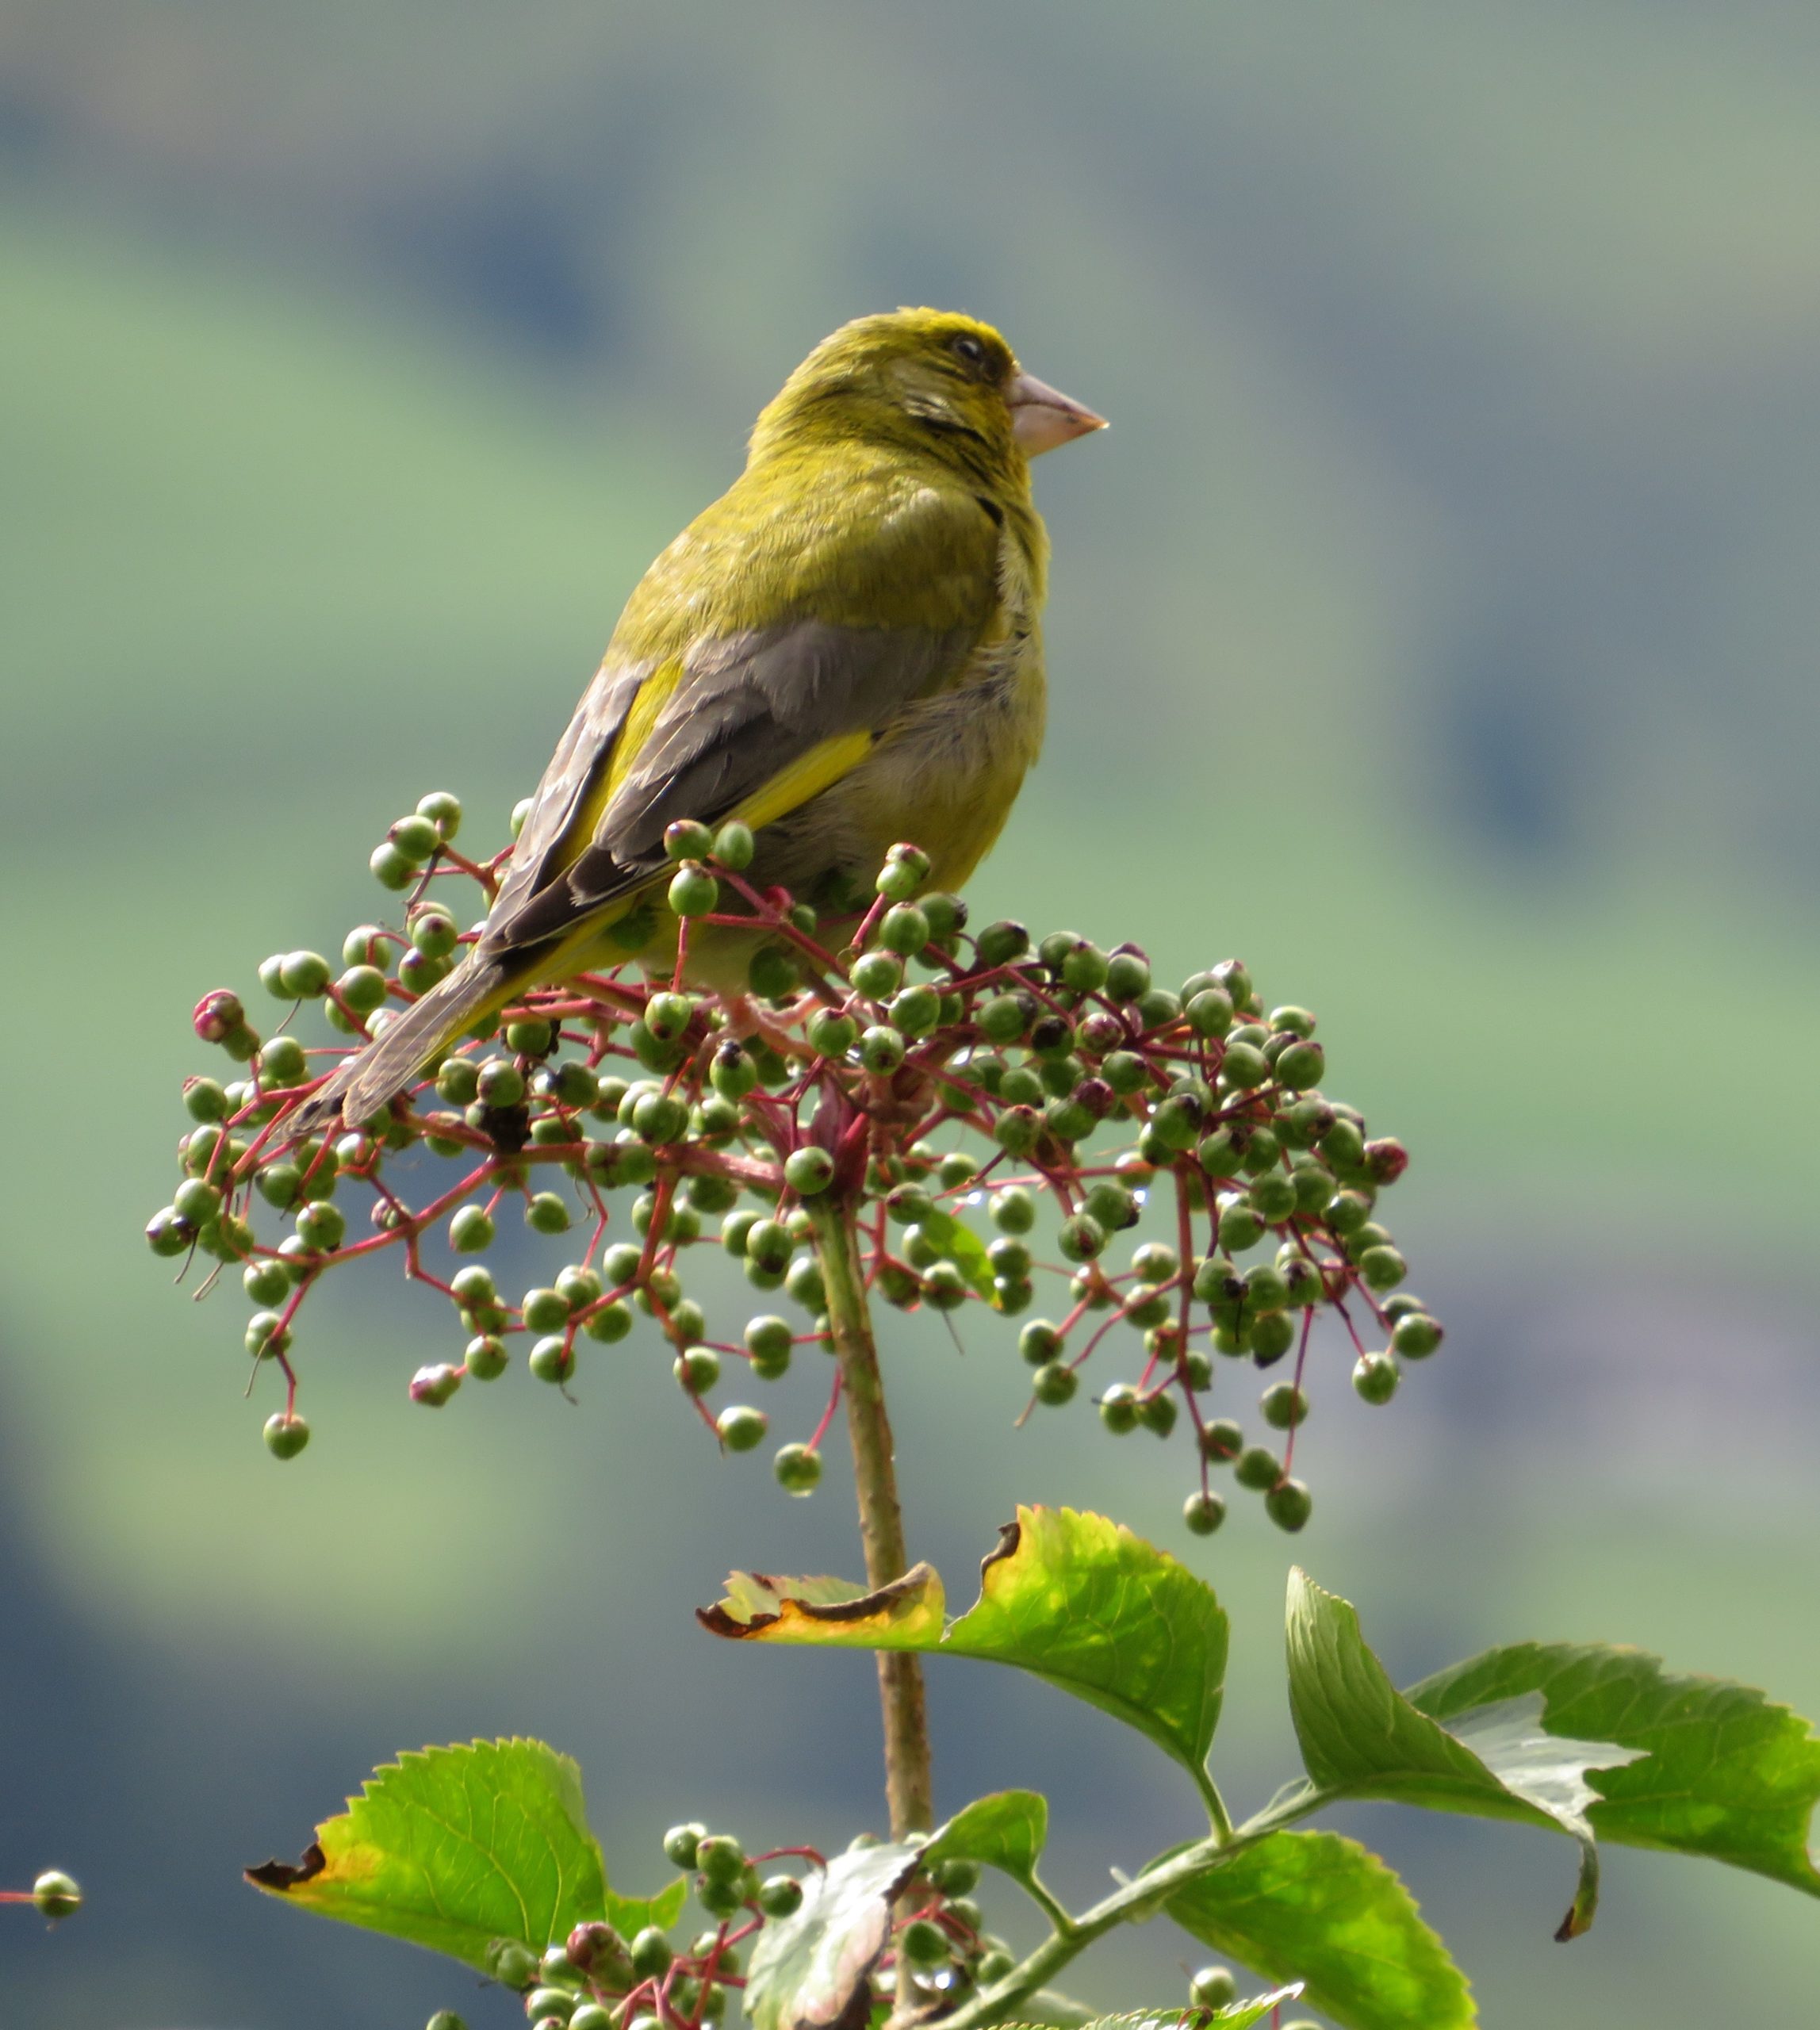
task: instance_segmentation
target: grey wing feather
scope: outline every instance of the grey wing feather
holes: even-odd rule
[[[502,890],[485,943],[491,952],[516,948],[559,936],[661,869],[665,829],[680,818],[717,824],[795,760],[829,737],[882,729],[902,707],[960,668],[977,633],[971,626],[941,631],[858,628],[804,619],[776,629],[745,631],[697,644],[641,753],[580,853],[569,856],[564,833],[587,784],[610,764],[611,736],[598,740],[587,768],[583,703],[538,793],[538,807],[514,856],[515,875]],[[625,672],[610,687],[616,733],[644,673]],[[575,783],[557,799],[550,795],[565,765]],[[540,822],[546,801],[558,807],[546,823]],[[603,670],[588,694],[592,700],[609,673]]]
[[[579,704],[540,781],[492,910],[489,944],[514,944],[524,940],[501,934],[526,905],[561,875],[569,856],[565,841],[574,817],[600,775],[609,768],[619,733],[651,665],[630,665],[608,661],[597,673]]]

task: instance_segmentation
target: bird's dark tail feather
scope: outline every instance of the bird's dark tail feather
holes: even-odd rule
[[[285,1126],[297,1133],[321,1132],[343,1120],[350,1128],[361,1126],[385,1109],[427,1063],[469,1027],[504,1004],[521,982],[522,973],[496,960],[472,958],[393,1019],[381,1036],[342,1063],[323,1087],[294,1110]]]

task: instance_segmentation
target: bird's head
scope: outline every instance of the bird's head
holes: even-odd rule
[[[760,416],[753,438],[753,454],[825,431],[920,446],[971,472],[1013,465],[1105,425],[1105,419],[1022,370],[1006,342],[992,327],[964,314],[921,308],[856,319],[817,346]]]

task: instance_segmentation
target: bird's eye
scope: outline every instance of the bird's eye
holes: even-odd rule
[[[961,333],[951,340],[951,350],[961,360],[971,367],[979,368],[983,366],[986,359],[985,348],[979,339],[969,334]]]

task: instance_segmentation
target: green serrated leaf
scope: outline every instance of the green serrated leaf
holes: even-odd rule
[[[937,1829],[922,1851],[925,1863],[963,1858],[994,1867],[1026,1884],[1033,1879],[1047,1837],[1047,1802],[1039,1793],[1014,1790],[991,1794],[973,1802]]]
[[[1600,1839],[1715,1859],[1819,1895],[1820,1876],[1807,1843],[1820,1787],[1820,1743],[1807,1722],[1755,1689],[1724,1680],[1670,1673],[1655,1656],[1622,1646],[1520,1645],[1493,1650],[1425,1680],[1406,1694],[1412,1706],[1451,1727],[1460,1713],[1517,1697],[1539,1697],[1550,1732],[1597,1737],[1623,1745],[1648,1759],[1600,1773],[1587,1817]]]
[[[935,1651],[1016,1665],[1136,1726],[1205,1783],[1204,1763],[1219,1716],[1228,1648],[1228,1618],[1212,1590],[1171,1557],[1105,1517],[1063,1509],[1022,1507],[982,1568],[981,1595],[974,1607],[943,1631],[941,1582],[926,1565],[875,1593],[829,1595],[830,1580],[800,1581],[735,1574],[721,1603],[697,1613],[704,1626],[726,1637],[795,1643]]]
[[[1228,1639],[1228,1618],[1211,1589],[1171,1557],[1105,1517],[1063,1509],[1023,1507],[983,1568],[980,1599],[947,1633],[944,1651],[1018,1665],[1137,1727],[1199,1777],[1220,1714]]]
[[[921,1232],[942,1256],[956,1264],[975,1292],[990,1301],[994,1295],[994,1278],[984,1243],[971,1228],[939,1206],[918,1220]]]
[[[1278,1831],[1240,1849],[1169,1898],[1167,1913],[1196,1938],[1279,1982],[1301,1982],[1308,2001],[1349,2030],[1470,2030],[1477,2020],[1466,1982],[1398,1879],[1381,1860],[1352,1841],[1332,1833]]]
[[[1244,2001],[1236,2001],[1216,2010],[1179,2007],[1096,2017],[1086,2011],[1066,2030],[1249,2030],[1275,2009],[1299,1998],[1304,1990],[1297,1983]],[[1052,2018],[1025,2017],[1005,2030],[1026,2030],[1026,2025],[1050,2025]]]
[[[650,1900],[619,1897],[607,1887],[600,1849],[588,1829],[577,1764],[538,1741],[513,1739],[426,1749],[377,1771],[344,1814],[323,1823],[300,1865],[270,1863],[246,1872],[254,1885],[300,1908],[442,1951],[485,1971],[492,1942],[508,1938],[538,1951],[580,1922],[606,1919],[625,1933],[654,1922],[668,1929],[680,1913],[686,1886],[680,1880]]]
[[[1320,1797],[1379,1797],[1431,1809],[1526,1820],[1566,1833],[1580,1844],[1581,1871],[1576,1896],[1557,1936],[1569,1938],[1588,1928],[1596,1906],[1598,1876],[1597,1847],[1585,1814],[1597,1794],[1585,1779],[1588,1768],[1614,1768],[1634,1761],[1644,1751],[1607,1741],[1574,1739],[1546,1728],[1541,1699],[1530,1693],[1462,1714],[1446,1728],[1400,1695],[1365,1641],[1351,1604],[1318,1587],[1297,1567],[1289,1578],[1287,1638],[1291,1710],[1308,1774]]]
[[[803,1902],[791,1918],[768,1922],[755,1942],[743,1998],[745,2013],[756,2030],[810,2030],[850,2021],[856,2005],[861,2021],[869,1975],[890,1938],[893,1898],[918,1863],[921,1846],[883,1844],[838,1854],[822,1870],[803,1878]]]

